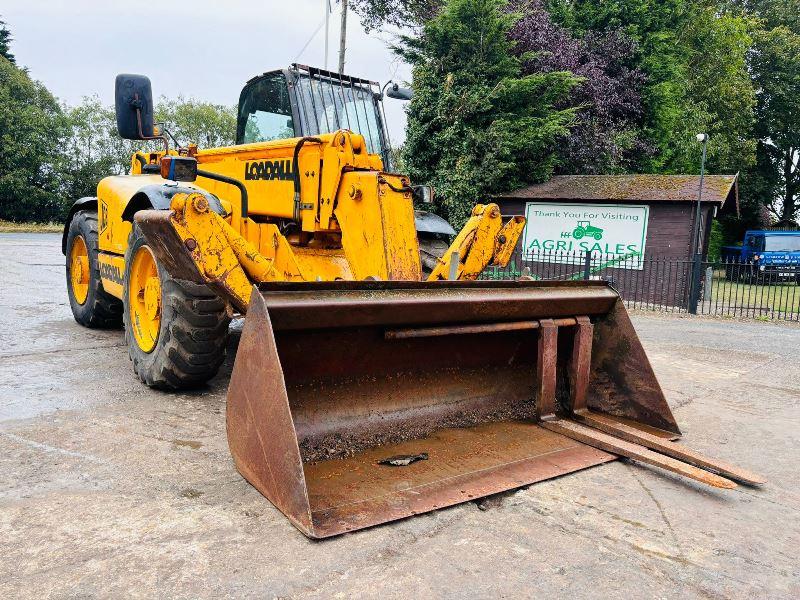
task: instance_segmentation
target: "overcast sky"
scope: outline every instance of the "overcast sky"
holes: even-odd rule
[[[115,0],[2,0],[0,19],[6,22],[13,35],[12,50],[19,65],[27,67],[34,78],[40,80],[62,101],[76,104],[84,96],[97,94],[105,103],[113,103],[114,77],[122,72],[147,74],[151,79],[155,96],[180,96],[235,106],[243,84],[255,75],[296,62],[322,67],[324,60],[324,27],[320,29],[302,54],[303,47],[324,19],[324,0],[227,0],[223,1],[203,0],[145,3]],[[392,32],[365,33],[356,14],[349,12],[345,73],[385,83],[388,79],[409,80],[411,70],[394,56],[387,45],[393,38]],[[402,101],[387,99],[386,106],[389,132],[395,142],[403,140],[405,123]],[[329,68],[337,69],[340,13],[336,0],[330,0],[334,10],[330,17]]]

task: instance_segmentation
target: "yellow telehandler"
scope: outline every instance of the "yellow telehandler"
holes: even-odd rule
[[[431,199],[432,190],[394,172],[382,109],[383,96],[408,98],[408,91],[298,64],[250,79],[240,95],[235,146],[221,148],[169,147],[167,131],[154,125],[151,82],[141,75],[119,75],[116,81],[117,127],[122,138],[163,142],[164,150],[136,152],[129,175],[107,177],[98,184],[97,197],[79,199],[72,208],[63,235],[69,301],[76,321],[91,328],[123,324],[134,371],[149,386],[171,390],[198,385],[213,377],[224,359],[230,317],[246,314],[227,399],[227,436],[237,470],[308,536],[326,537],[495,493],[626,456],[722,488],[763,483],[761,477],[674,444],[680,433],[617,292],[604,282],[476,281],[487,265],[506,266],[526,221],[521,216],[504,220],[496,204],[479,204],[458,234],[443,219],[414,207]]]

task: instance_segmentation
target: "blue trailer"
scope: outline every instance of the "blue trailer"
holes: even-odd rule
[[[777,283],[789,281],[800,282],[800,231],[750,230],[746,232],[742,246],[727,246],[722,248],[722,260],[725,265],[727,279],[745,281],[753,283]]]

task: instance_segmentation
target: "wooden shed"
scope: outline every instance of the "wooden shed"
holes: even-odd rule
[[[636,299],[641,302],[681,307],[686,305],[691,270],[695,217],[701,177],[689,175],[579,175],[554,177],[548,182],[523,188],[496,198],[504,215],[526,215],[528,222],[512,261],[514,270],[528,266],[536,276],[548,279],[574,278],[587,271],[613,282],[626,299]],[[707,175],[704,179],[700,214],[701,252],[706,257],[713,216],[730,212],[738,215],[738,175]]]
[[[689,258],[692,252],[692,233],[694,229],[694,218],[700,185],[700,175],[563,175],[551,178],[548,182],[534,185],[501,195],[496,198],[504,215],[526,215],[534,207],[562,207],[566,209],[577,206],[602,209],[612,207],[647,207],[641,213],[646,221],[643,225],[644,238],[643,249],[647,255]],[[702,253],[706,255],[712,218],[718,214],[731,213],[738,214],[738,175],[706,175],[704,179],[701,209],[701,223]]]

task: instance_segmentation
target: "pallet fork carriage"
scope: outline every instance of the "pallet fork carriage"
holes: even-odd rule
[[[237,470],[309,537],[323,538],[467,501],[625,457],[720,488],[763,484],[761,477],[675,444],[679,430],[617,291],[604,282],[477,281],[486,266],[506,266],[526,222],[522,217],[504,219],[495,203],[478,204],[458,234],[441,218],[417,209],[433,192],[393,171],[379,104],[384,94],[374,82],[298,65],[252,79],[241,92],[236,146],[200,150],[194,145],[172,151],[153,125],[150,83],[145,77],[124,75],[117,78],[117,113],[119,134],[130,139],[162,139],[165,150],[135,154],[130,175],[104,178],[96,196],[75,203],[63,236],[69,301],[77,322],[92,328],[123,324],[134,372],[151,387],[175,389],[201,385],[213,377],[224,360],[229,320],[235,313],[246,315],[227,397],[226,429]]]

